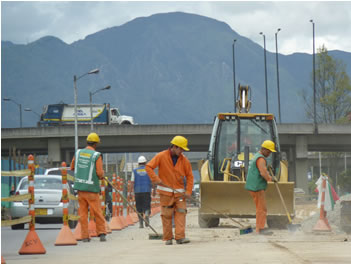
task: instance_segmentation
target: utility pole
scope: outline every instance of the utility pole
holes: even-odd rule
[[[232,45],[233,53],[233,73],[234,89],[234,113],[236,113],[236,86],[235,71],[235,44],[237,40],[235,38]]]

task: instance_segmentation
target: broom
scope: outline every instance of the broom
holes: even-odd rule
[[[209,209],[214,212],[225,218],[227,218],[234,222],[235,224],[241,226],[239,227],[240,235],[242,235],[252,233],[253,231],[252,227],[250,225],[246,226],[230,217],[221,213],[214,209],[208,206],[204,206],[200,201],[190,196],[189,199],[201,205],[201,207],[205,207],[205,208]],[[163,183],[159,184],[162,185],[165,187],[169,188],[174,191],[172,192],[183,194],[181,195],[185,196],[184,193],[180,192],[173,188]]]
[[[155,234],[149,234],[149,240],[158,240],[163,239],[163,235],[158,233],[143,217],[137,210],[134,206],[130,204],[126,197],[112,184],[106,176],[105,179],[112,188],[119,193],[119,194],[127,203],[138,215],[140,219],[142,219],[145,223],[154,233]]]

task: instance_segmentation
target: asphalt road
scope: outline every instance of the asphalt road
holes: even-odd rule
[[[28,230],[20,231],[3,228],[1,236],[2,241],[1,252],[7,263],[63,264],[78,263],[90,264],[94,263],[143,264],[195,264],[231,263],[248,264],[266,263],[273,264],[277,263],[296,264],[351,264],[351,235],[332,232],[321,234],[299,231],[291,233],[287,230],[274,230],[273,236],[260,236],[253,233],[240,236],[239,231],[230,221],[221,221],[220,226],[216,228],[201,229],[197,223],[197,208],[189,208],[187,218],[187,226],[186,233],[191,243],[183,245],[174,244],[167,247],[162,240],[149,240],[149,234],[153,232],[149,228],[140,229],[135,225],[119,231],[114,231],[107,236],[107,242],[100,242],[98,238],[93,238],[90,243],[78,242],[77,246],[53,246],[60,229],[60,225],[37,225],[37,232],[47,252],[43,255],[19,255],[18,253]],[[151,224],[158,232],[162,233],[161,223],[159,213],[151,218]],[[251,226],[255,223],[250,221]]]
[[[1,227],[1,253],[3,257],[11,258],[19,256],[18,252],[22,246],[23,243],[29,231],[27,223],[24,230],[12,230],[11,227]],[[39,236],[40,240],[48,252],[48,250],[52,247],[49,245],[54,245],[54,244],[62,226],[62,224],[36,224],[36,232]]]

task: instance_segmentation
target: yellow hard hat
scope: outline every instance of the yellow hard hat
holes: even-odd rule
[[[87,137],[87,142],[93,142],[100,143],[100,139],[97,133],[90,133]]]
[[[188,143],[188,141],[185,137],[181,136],[175,136],[170,143],[179,147],[186,151],[189,151],[189,148],[187,147]]]
[[[273,141],[269,140],[265,140],[262,144],[261,147],[265,148],[271,151],[272,152],[276,152],[275,147],[275,143]]]

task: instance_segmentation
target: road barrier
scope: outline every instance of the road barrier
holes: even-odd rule
[[[31,219],[29,223],[29,232],[26,237],[19,251],[19,254],[43,254],[47,253],[39,238],[35,230],[35,215],[34,200],[35,202],[34,195],[34,176],[35,170],[34,159],[33,155],[29,155],[28,158],[28,168],[30,171],[30,173],[28,177],[28,193],[32,196],[29,200],[29,216],[31,216]]]
[[[117,193],[115,189],[113,187],[112,189],[112,217],[110,222],[110,226],[111,230],[116,231],[114,230],[119,230],[123,229],[124,226],[119,216],[119,211],[117,197]],[[112,182],[114,186],[117,186],[117,180],[116,173],[113,173]]]
[[[106,219],[106,201],[105,203],[106,198],[106,194],[105,189],[106,185],[106,181],[103,179],[104,180],[100,180],[100,187],[101,191],[100,195],[101,203],[101,208],[105,221],[105,228],[107,233],[111,233],[112,232],[109,226],[108,220],[107,222]]]
[[[77,245],[77,241],[69,227],[68,220],[69,222],[69,213],[68,208],[69,198],[68,194],[69,190],[67,179],[67,175],[66,164],[65,162],[62,162],[61,166],[62,184],[62,192],[63,214],[63,225],[57,237],[55,244],[55,246],[72,245]]]
[[[327,213],[324,209],[326,193],[327,181],[327,177],[325,174],[321,176],[322,178],[322,187],[320,191],[321,198],[320,213],[320,217],[317,222],[313,229],[313,231],[324,231],[330,232],[331,230],[327,217]]]
[[[118,194],[117,192],[118,201],[119,215],[120,218],[123,224],[124,228],[128,227],[128,224],[125,217],[124,216],[124,211],[123,200],[120,194],[121,193],[123,193],[123,180],[122,178],[118,176],[117,179],[117,184],[119,192]]]
[[[126,218],[125,218],[128,225],[128,226],[130,225],[134,225],[134,222],[131,216],[131,213],[130,215],[132,208],[131,210],[130,204],[132,200],[131,183],[129,180],[127,183],[127,202],[128,200],[127,207],[127,213]]]

